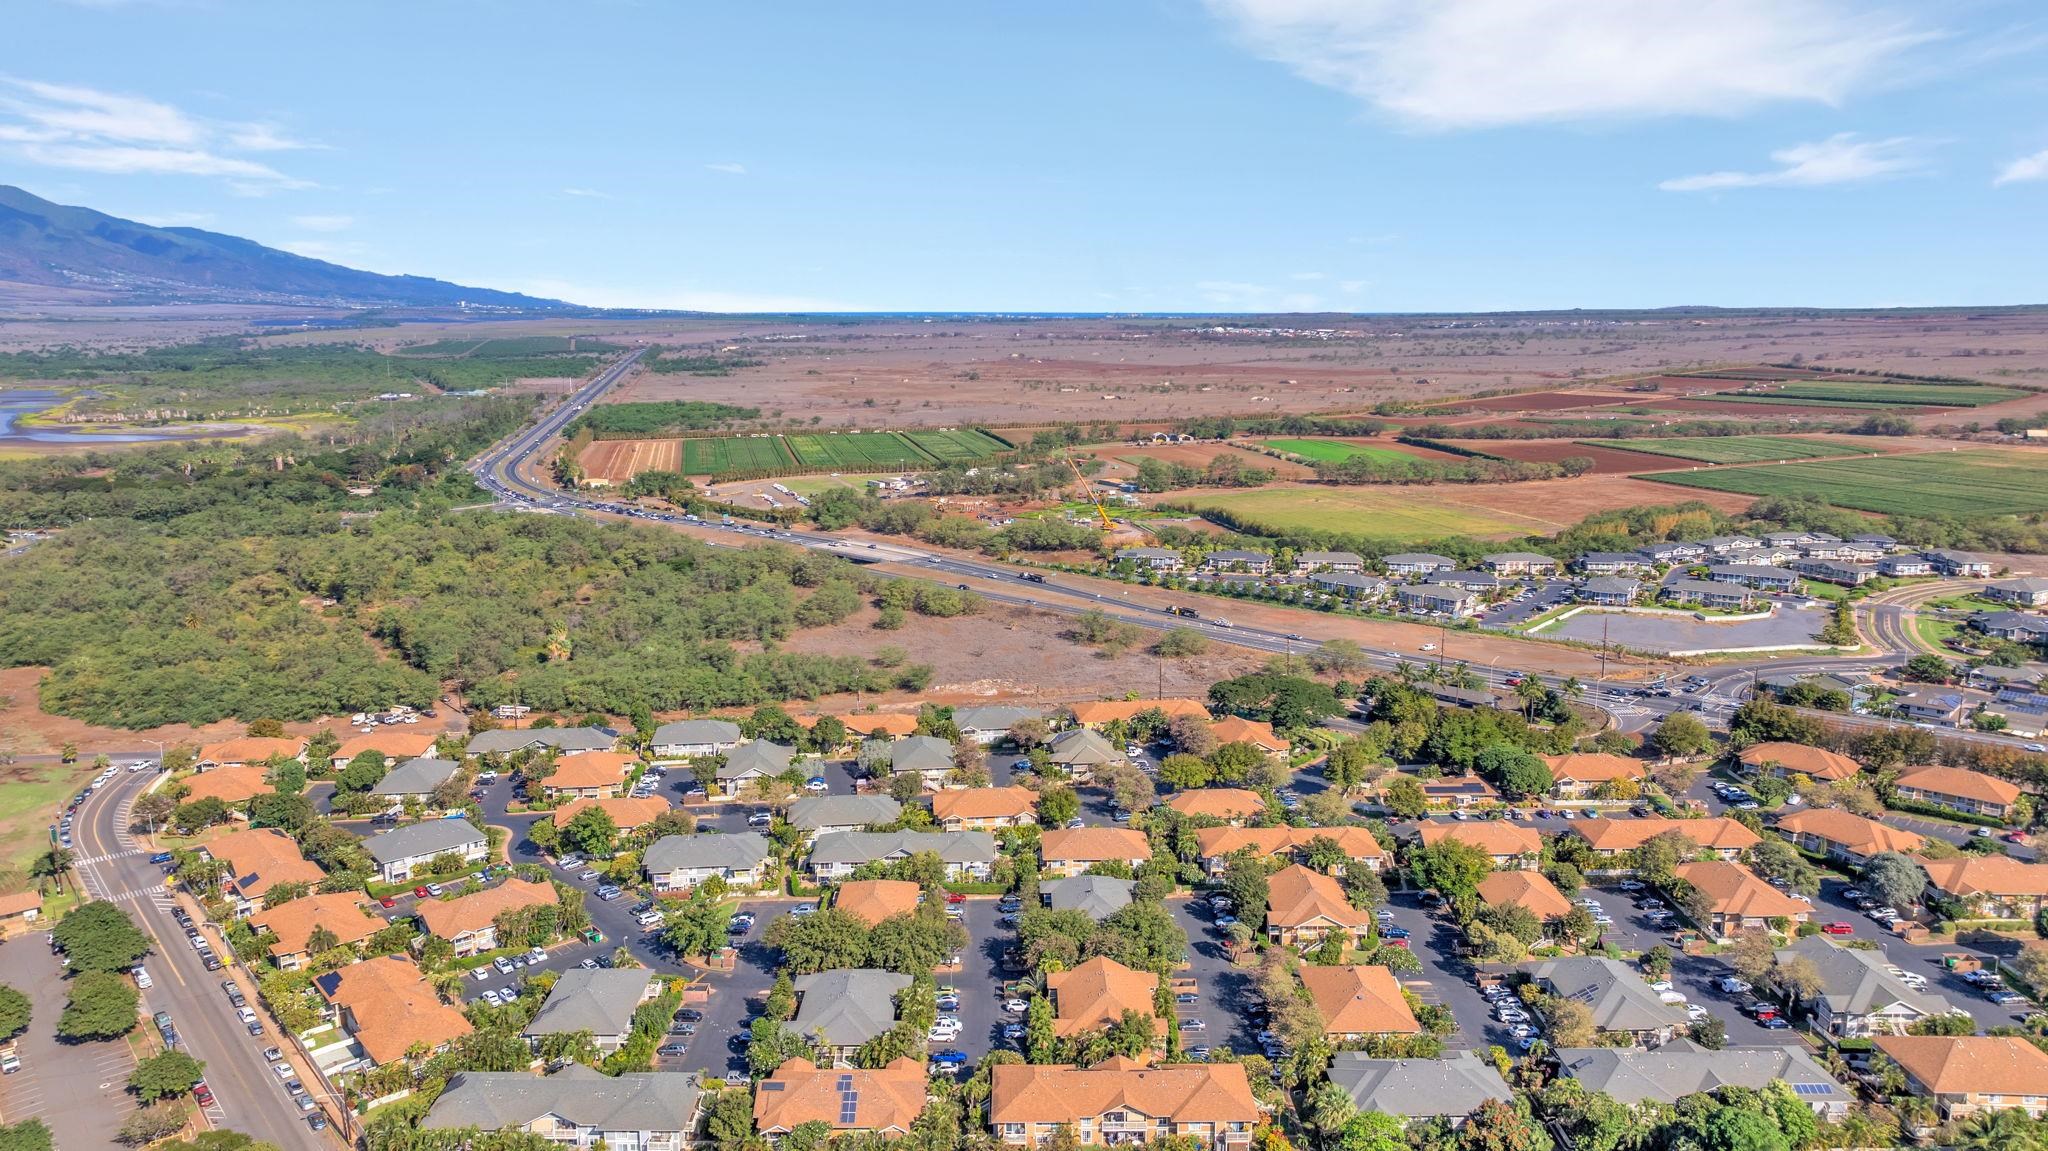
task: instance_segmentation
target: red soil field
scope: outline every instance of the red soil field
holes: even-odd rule
[[[643,471],[681,471],[681,441],[674,439],[654,440],[596,440],[583,449],[579,459],[587,478],[592,482],[624,484]]]
[[[1627,397],[1612,393],[1548,392],[1532,392],[1508,396],[1501,396],[1478,400],[1458,401],[1445,405],[1446,409],[1485,411],[1552,411],[1601,406],[1617,403]]]
[[[1555,463],[1571,457],[1589,458],[1595,461],[1592,474],[1608,474],[1666,470],[1681,470],[1695,465],[1687,461],[1624,450],[1589,446],[1571,441],[1472,440],[1457,442],[1459,446],[1507,459],[1528,462]]]

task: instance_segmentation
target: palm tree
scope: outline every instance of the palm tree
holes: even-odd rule
[[[1559,685],[1561,692],[1569,699],[1576,700],[1584,694],[1584,685],[1574,676],[1567,676]]]
[[[1954,1146],[1962,1151],[2037,1151],[2044,1146],[2037,1124],[2020,1110],[2003,1110],[1995,1112],[1983,1112],[1972,1117],[1959,1128]]]
[[[58,894],[64,892],[64,877],[75,864],[75,856],[71,850],[61,847],[53,847],[34,860],[31,866],[31,876],[39,880],[48,879],[52,881]]]

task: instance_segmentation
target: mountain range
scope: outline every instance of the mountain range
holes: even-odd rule
[[[86,208],[54,204],[14,186],[0,185],[0,295],[18,304],[40,301],[115,304],[227,303],[338,307],[478,308],[527,311],[567,309],[573,305],[514,293],[464,286],[425,277],[371,273],[275,249],[244,238],[187,227],[155,227]]]

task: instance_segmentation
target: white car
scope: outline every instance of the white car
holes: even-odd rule
[[[1720,979],[1716,985],[1721,992],[1732,994],[1741,994],[1752,990],[1752,985],[1747,981],[1731,976]]]
[[[1003,1010],[1015,1014],[1022,1014],[1028,1011],[1028,1005],[1024,999],[1014,997],[1004,1000]]]
[[[138,965],[131,972],[136,985],[140,989],[148,989],[153,987],[153,981],[145,967]]]

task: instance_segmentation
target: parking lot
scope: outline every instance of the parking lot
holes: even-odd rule
[[[14,1045],[22,1068],[0,1079],[0,1120],[13,1125],[37,1118],[50,1128],[58,1147],[115,1147],[115,1134],[136,1103],[124,1086],[136,1063],[127,1042],[118,1040],[72,1044],[60,1042],[53,1033],[67,995],[60,962],[45,943],[41,932],[28,932],[0,945],[0,969],[8,972],[6,981],[31,999],[32,1023]]]

